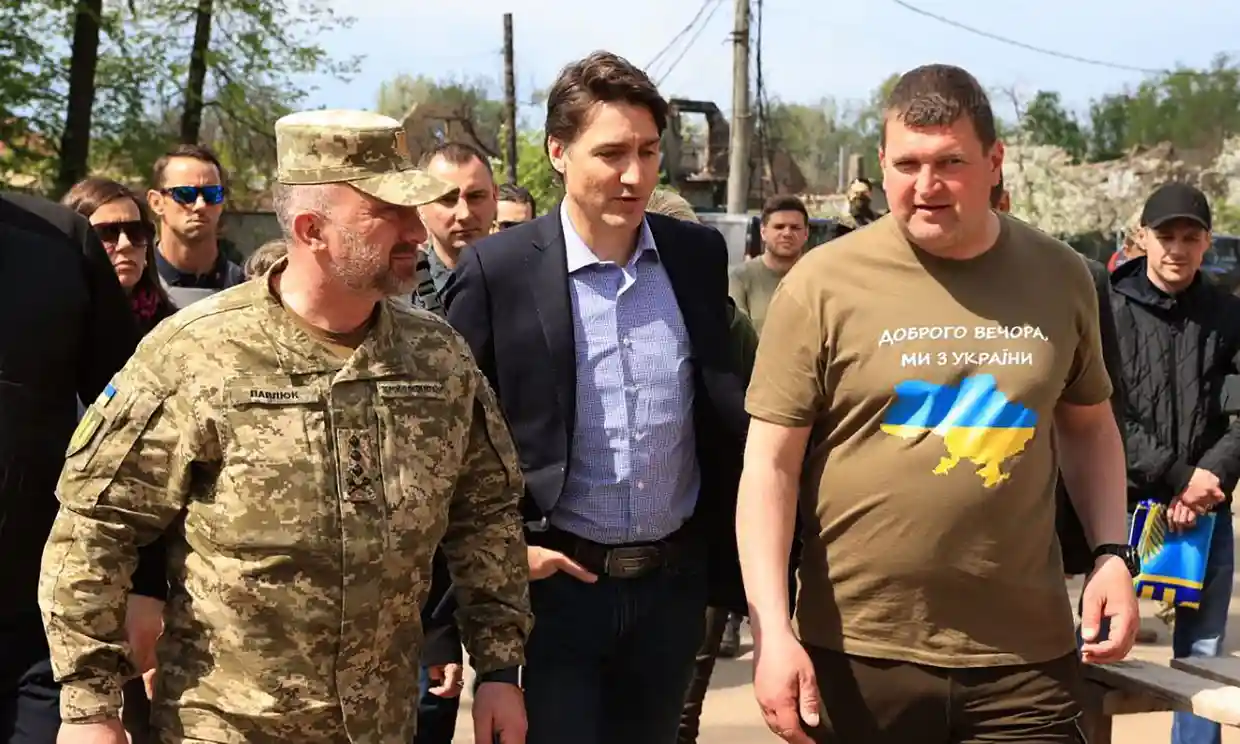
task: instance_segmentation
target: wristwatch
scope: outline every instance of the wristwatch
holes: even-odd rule
[[[492,682],[500,682],[520,686],[520,667],[516,666],[511,666],[480,673],[477,678],[477,684]]]
[[[1135,578],[1141,573],[1140,560],[1135,548],[1127,544],[1101,544],[1093,551],[1093,558],[1095,562],[1100,558],[1107,555],[1114,555],[1123,560],[1131,575]]]

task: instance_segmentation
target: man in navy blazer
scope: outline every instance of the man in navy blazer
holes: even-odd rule
[[[730,351],[727,320],[727,251],[722,237],[710,228],[644,212],[658,179],[659,145],[668,106],[644,72],[615,55],[599,52],[566,67],[549,93],[547,109],[548,156],[565,183],[565,200],[547,215],[488,237],[464,251],[444,294],[449,321],[464,336],[498,396],[517,445],[527,488],[523,509],[530,546],[531,598],[536,619],[522,676],[529,719],[528,744],[673,743],[708,604],[744,610],[735,542],[735,501],[747,421],[743,408],[743,384]]]

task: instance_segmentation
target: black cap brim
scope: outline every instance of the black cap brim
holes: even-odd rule
[[[1200,215],[1188,213],[1176,213],[1178,214],[1162,215],[1157,219],[1150,221],[1146,226],[1152,229],[1156,229],[1169,223],[1178,220],[1185,220],[1196,224],[1208,231],[1212,228]]]

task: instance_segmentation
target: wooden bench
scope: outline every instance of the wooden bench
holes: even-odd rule
[[[1175,711],[1189,712],[1227,726],[1240,727],[1240,658],[1227,656],[1218,658],[1193,658],[1172,660],[1170,667],[1145,661],[1132,660],[1106,665],[1085,665],[1084,730],[1090,744],[1112,744],[1112,721],[1114,716],[1139,713]]]

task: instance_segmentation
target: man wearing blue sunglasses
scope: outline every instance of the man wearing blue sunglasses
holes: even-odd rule
[[[153,187],[148,193],[148,203],[160,222],[156,256],[158,273],[170,297],[179,308],[219,291],[245,281],[243,269],[220,250],[219,225],[226,194],[223,169],[214,153],[208,148],[197,145],[181,145],[167,153],[156,162],[153,175]]]

